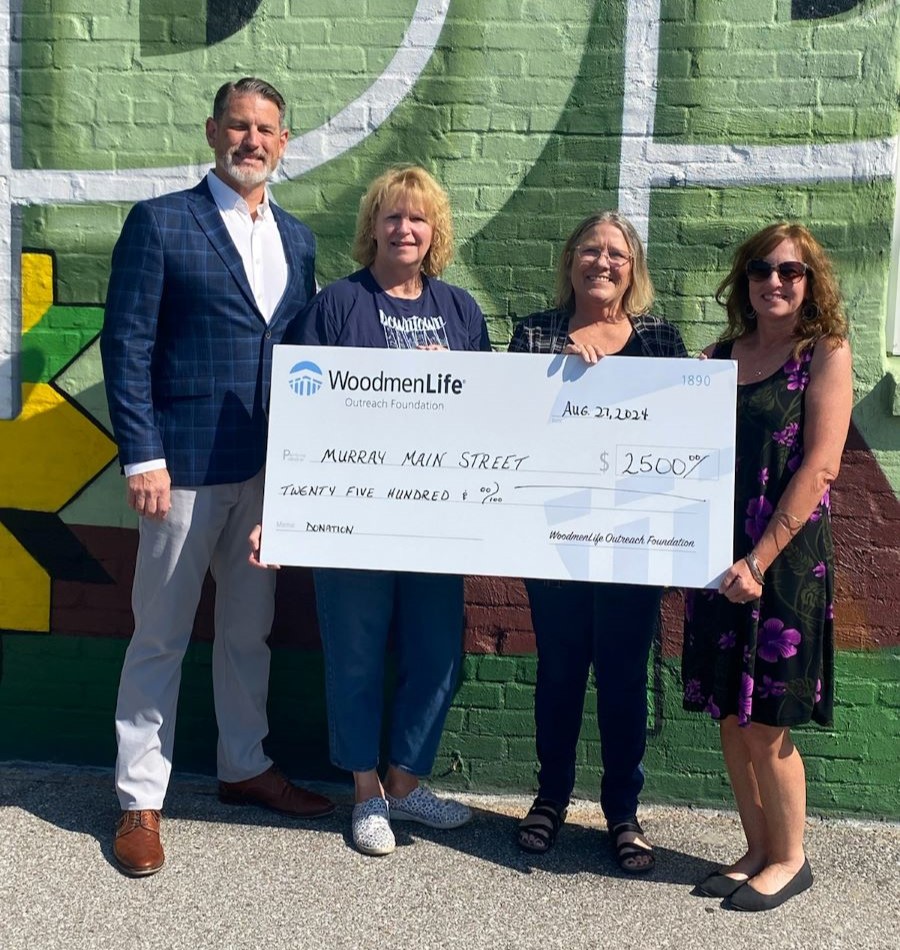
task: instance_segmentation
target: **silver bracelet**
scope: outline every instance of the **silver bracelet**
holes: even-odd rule
[[[754,580],[762,586],[764,583],[764,575],[755,556],[752,551],[743,557],[746,563]]]

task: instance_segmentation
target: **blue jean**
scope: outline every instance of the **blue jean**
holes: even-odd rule
[[[318,569],[314,571],[318,616],[324,651],[331,760],[337,767],[358,773],[378,766],[384,698],[385,661],[389,632],[393,631],[396,654],[396,685],[392,701],[389,749],[390,764],[421,777],[430,774],[461,666],[463,619],[463,579],[459,576],[380,571]]]
[[[662,588],[632,585],[526,580],[538,657],[535,708],[537,755],[540,763],[539,794],[562,806],[567,805],[574,787],[577,743],[580,733],[589,670],[593,663],[597,690],[597,713],[603,770],[599,802],[610,825],[635,817],[644,779],[642,760],[646,745],[647,723],[647,670],[650,648],[658,626]]]

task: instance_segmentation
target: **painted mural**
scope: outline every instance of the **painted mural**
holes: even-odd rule
[[[488,315],[494,347],[504,348],[515,318],[545,305],[551,294],[554,253],[576,219],[594,208],[619,207],[636,222],[646,239],[660,312],[680,325],[690,349],[698,349],[717,335],[722,317],[711,295],[738,240],[774,218],[805,220],[833,254],[848,302],[856,369],[854,425],[834,503],[841,572],[838,627],[845,650],[896,650],[900,633],[889,613],[900,608],[900,402],[896,394],[898,360],[888,356],[890,265],[896,208],[899,3],[878,0],[587,0],[486,3],[481,0],[239,0],[108,0],[101,14],[83,0],[4,0],[0,5],[0,408],[0,633],[123,639],[131,633],[130,584],[136,533],[115,459],[97,346],[110,250],[132,201],[196,183],[209,159],[202,128],[214,90],[225,80],[256,73],[278,85],[288,102],[291,139],[275,191],[278,202],[310,224],[319,241],[318,276],[321,285],[351,270],[348,247],[359,197],[369,179],[391,161],[415,161],[432,169],[454,199],[459,251],[448,279],[471,290]],[[469,580],[467,646],[472,654],[531,652],[527,612],[517,581]],[[278,647],[316,647],[310,580],[301,574],[281,591],[274,642]],[[678,650],[677,606],[671,606],[660,663]],[[196,623],[198,639],[211,635],[209,596]]]

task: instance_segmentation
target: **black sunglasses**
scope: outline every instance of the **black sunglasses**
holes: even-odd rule
[[[746,273],[749,280],[754,281],[763,281],[769,279],[774,270],[781,280],[793,283],[805,276],[810,270],[808,265],[799,261],[784,261],[775,265],[763,259],[751,259],[746,266]]]

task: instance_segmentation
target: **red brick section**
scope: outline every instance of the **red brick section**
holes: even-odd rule
[[[900,502],[860,434],[852,425],[840,471],[832,495],[832,505],[836,552],[836,574],[835,623],[838,648],[846,649],[882,649],[900,646],[900,526]]]
[[[51,632],[63,634],[126,638],[132,636],[133,622],[130,600],[138,533],[131,529],[73,526],[72,530],[86,548],[114,580],[113,584],[98,585],[57,581],[52,584]],[[311,570],[287,567],[280,572],[271,645],[319,650],[320,642],[315,616],[315,601]],[[211,578],[207,575],[194,628],[194,639],[207,641],[212,639],[215,589]]]
[[[113,584],[92,584],[54,580],[51,589],[50,628],[53,633],[86,636],[117,637],[130,637],[133,627],[130,597],[138,535],[136,530],[117,528],[85,526],[70,526],[70,530],[75,534],[85,548],[101,565],[113,580]]]
[[[465,651],[469,653],[526,654],[535,652],[534,636],[531,625],[527,596],[521,579],[473,576],[466,579]]]
[[[855,428],[851,428],[842,468],[832,496],[837,565],[836,628],[839,649],[881,649],[900,646],[900,537],[900,503],[872,454]],[[76,526],[71,529],[116,582],[102,585],[55,581],[52,592],[51,631],[58,634],[129,637],[132,630],[130,599],[137,535],[133,530]],[[510,655],[534,653],[534,641],[524,586],[519,578],[467,577],[466,586],[465,650],[469,653]],[[288,568],[280,572],[272,646],[318,650],[320,644],[316,620],[312,574],[308,569]],[[663,602],[663,654],[669,657],[680,653],[682,632],[680,592],[670,591]],[[208,641],[212,636],[213,586],[208,577],[195,627],[195,638]]]
[[[900,645],[900,553],[900,502],[858,431],[851,427],[840,473],[831,497],[836,551],[837,588],[835,602],[836,640],[839,649],[884,649]],[[535,651],[524,588],[518,579],[467,578],[466,652],[473,653],[517,654]],[[662,614],[663,655],[670,657],[681,654],[683,600],[679,591],[668,591],[664,599]]]

